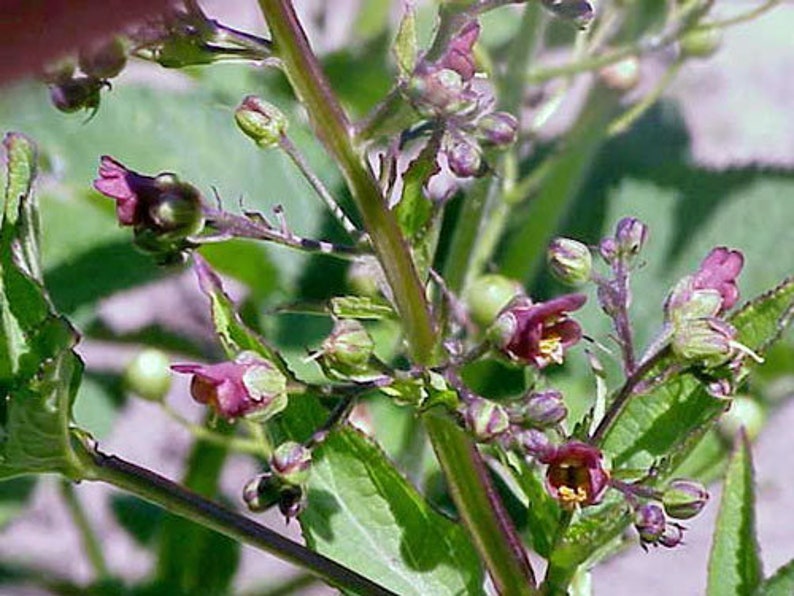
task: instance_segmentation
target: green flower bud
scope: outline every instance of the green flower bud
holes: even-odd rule
[[[151,201],[147,206],[149,215],[156,231],[163,240],[180,240],[200,232],[204,224],[203,210],[199,191],[190,184],[180,182],[174,174],[165,173],[157,176],[153,182],[159,192],[155,193]]]
[[[510,422],[509,417],[505,409],[500,405],[492,401],[481,398],[476,398],[465,405],[464,416],[467,427],[478,441],[489,441],[497,436],[502,434],[508,430]]]
[[[159,350],[150,348],[139,352],[126,368],[124,374],[124,383],[132,392],[145,399],[156,402],[162,400],[169,391],[171,384],[170,362],[166,354]]]
[[[519,282],[497,274],[488,274],[479,277],[472,283],[466,292],[465,301],[469,314],[476,324],[486,327],[490,325],[504,308],[516,297],[523,294],[523,287]]]
[[[286,134],[288,122],[285,116],[278,108],[255,95],[247,95],[236,109],[234,115],[237,124],[241,131],[253,140],[259,147],[270,148],[278,146],[282,137]]]
[[[511,114],[506,112],[492,112],[479,119],[477,123],[477,134],[487,143],[499,147],[503,147],[513,144],[517,138],[519,124],[517,118]]]
[[[282,484],[280,480],[271,473],[266,473],[257,476],[248,481],[243,489],[242,498],[251,512],[261,512],[273,506],[279,501]]]
[[[126,46],[120,38],[115,37],[81,50],[79,54],[79,67],[88,76],[103,80],[115,77],[123,70],[127,60]]]
[[[300,485],[306,482],[308,479],[312,457],[311,451],[303,445],[299,443],[290,441],[279,445],[271,456],[270,463],[271,468],[274,473],[285,482],[292,485]]]
[[[369,362],[374,350],[374,342],[364,326],[358,321],[354,319],[341,319],[336,321],[331,334],[322,344],[322,362],[330,370],[344,377],[365,373],[369,370]]]
[[[82,109],[97,109],[100,102],[100,91],[104,83],[100,80],[89,77],[75,77],[50,86],[50,98],[55,108],[64,113],[72,113]]]
[[[722,40],[722,32],[719,28],[713,27],[701,27],[692,30],[684,35],[680,41],[680,49],[682,56],[693,58],[707,58],[712,56],[720,47]]]
[[[592,256],[587,246],[575,240],[561,237],[553,239],[547,250],[547,260],[551,271],[558,280],[568,285],[575,286],[583,284],[590,280],[592,269]]]
[[[704,486],[699,483],[690,480],[678,479],[671,482],[663,494],[662,501],[666,514],[671,517],[677,519],[688,519],[697,515],[703,508],[709,500],[709,495]]]
[[[737,396],[731,402],[730,408],[718,421],[718,431],[725,440],[732,444],[742,427],[750,440],[754,440],[760,432],[766,419],[766,413],[764,407],[756,400],[746,396]]]
[[[675,327],[671,342],[671,349],[676,355],[685,360],[701,362],[705,367],[716,367],[726,362],[734,354],[736,329],[728,323],[714,317],[701,319],[685,320]]]

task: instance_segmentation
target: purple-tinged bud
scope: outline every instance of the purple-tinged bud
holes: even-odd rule
[[[442,68],[452,70],[459,74],[463,81],[468,81],[475,75],[475,64],[473,47],[479,37],[480,29],[480,24],[476,21],[470,21],[451,39],[444,54],[436,64]]]
[[[270,459],[270,466],[273,472],[281,478],[284,482],[294,485],[300,485],[306,482],[308,479],[312,458],[311,450],[299,443],[290,441],[277,446]]]
[[[603,466],[603,456],[600,450],[589,444],[574,441],[558,447],[545,463],[549,463],[546,475],[546,487],[550,494],[559,501],[564,508],[571,509],[577,506],[587,506],[597,504],[602,498],[608,487],[609,481],[609,474]]]
[[[665,515],[661,507],[652,503],[640,505],[635,511],[634,520],[634,525],[638,532],[642,544],[656,544],[662,536],[667,525]]]
[[[504,308],[516,297],[523,295],[523,287],[519,282],[497,274],[486,274],[476,279],[468,288],[465,295],[465,301],[469,314],[476,323],[484,327],[490,325]]]
[[[736,329],[728,323],[715,317],[706,317],[708,318],[688,319],[683,321],[675,327],[671,341],[671,348],[674,354],[685,360],[702,362],[706,367],[716,367],[728,361],[735,352],[736,344]]]
[[[283,488],[280,493],[278,504],[280,512],[285,516],[287,523],[291,519],[295,518],[306,508],[307,502],[306,490],[302,486],[296,485],[290,485]]]
[[[580,29],[586,28],[595,17],[595,12],[591,3],[586,0],[542,0],[543,5],[556,16],[562,19],[573,22]]]
[[[722,42],[722,31],[717,27],[698,27],[686,33],[679,41],[679,46],[682,57],[689,58],[699,58],[703,59],[711,57],[719,48]]]
[[[648,234],[648,227],[642,222],[635,218],[628,217],[620,220],[616,227],[615,239],[618,251],[623,255],[629,258],[637,255],[641,251],[647,240]]]
[[[247,351],[241,353],[232,361],[209,365],[195,364],[177,364],[170,367],[176,372],[194,375],[191,384],[191,395],[195,401],[209,406],[222,418],[233,419],[243,416],[257,420],[266,420],[284,409],[287,405],[286,378],[273,364],[253,352]]]
[[[739,433],[743,428],[749,440],[754,440],[760,432],[766,419],[766,413],[764,407],[756,400],[746,396],[737,396],[732,401],[729,410],[721,416],[718,422],[718,431],[724,439],[732,444]]]
[[[535,366],[541,369],[552,363],[562,364],[565,350],[576,344],[582,338],[582,330],[577,322],[569,318],[568,314],[582,307],[586,301],[584,294],[568,294],[545,302],[533,304],[529,298],[519,298],[505,308],[496,320],[489,333],[496,346],[506,355],[514,361]]]
[[[522,451],[528,456],[536,459],[541,462],[546,462],[552,459],[556,449],[544,432],[537,429],[530,428],[528,429],[518,429],[513,431],[513,439],[516,447]]]
[[[709,494],[703,485],[694,481],[682,479],[677,479],[670,482],[663,494],[662,501],[664,509],[668,516],[677,519],[688,519],[697,515],[704,507],[709,499]]]
[[[609,88],[619,92],[624,93],[636,87],[640,80],[640,62],[636,56],[630,56],[613,64],[606,66],[599,70],[598,74],[601,81]]]
[[[509,113],[505,112],[492,112],[481,117],[477,122],[477,134],[483,141],[491,145],[501,147],[512,145],[516,141],[518,132],[518,121],[516,117]]]
[[[418,70],[410,80],[405,91],[408,97],[419,112],[428,117],[451,114],[462,108],[464,96],[464,82],[459,73],[449,69],[423,68]]]
[[[458,138],[447,147],[446,151],[446,155],[449,167],[453,174],[459,177],[464,178],[479,176],[484,172],[483,168],[482,151],[478,145],[465,139]]]
[[[607,237],[600,242],[598,248],[599,253],[603,260],[608,264],[612,264],[618,256],[618,248],[617,243],[613,237]]]
[[[279,499],[281,484],[280,480],[271,473],[269,472],[256,476],[247,482],[242,491],[242,498],[249,510],[253,512],[260,512],[265,510],[276,504]]]
[[[249,137],[261,148],[268,148],[277,147],[286,133],[288,126],[288,121],[284,114],[275,106],[255,95],[247,95],[234,112],[235,120],[241,131]]]
[[[508,411],[512,423],[526,427],[539,427],[552,426],[562,421],[567,415],[567,409],[563,401],[562,395],[558,390],[551,389],[545,391],[531,392],[518,403],[511,406]]]
[[[147,348],[138,353],[125,369],[124,374],[124,383],[126,387],[137,395],[147,400],[157,402],[162,401],[170,389],[172,377],[169,368],[170,363],[167,355],[159,349]]]
[[[366,373],[369,369],[369,362],[374,350],[374,342],[362,323],[354,319],[340,319],[335,321],[333,329],[329,337],[325,339],[322,345],[322,361],[326,368],[343,377]]]
[[[739,292],[736,281],[744,265],[744,256],[740,251],[728,249],[727,247],[718,247],[711,250],[701,263],[693,279],[693,290],[715,290],[720,294],[722,301],[720,312],[727,311],[735,305],[739,298]]]
[[[583,284],[590,280],[592,269],[592,258],[589,248],[582,243],[572,239],[559,237],[552,240],[547,251],[547,261],[553,275],[564,284],[575,286]]]
[[[621,287],[617,281],[613,280],[606,280],[602,283],[599,283],[597,289],[597,297],[599,304],[604,312],[609,316],[613,317],[621,312],[621,308],[628,307],[629,296],[622,297],[624,291],[629,291]]]
[[[124,42],[117,36],[79,50],[79,67],[87,76],[102,80],[113,78],[120,74],[127,62],[127,52]]]
[[[674,548],[683,542],[684,527],[676,523],[667,523],[661,536],[656,543],[667,548]]]
[[[463,413],[465,422],[467,427],[478,441],[486,442],[491,440],[507,431],[509,427],[509,417],[504,407],[492,401],[481,398],[474,398],[466,404]]]
[[[55,108],[64,113],[71,113],[83,109],[97,109],[100,102],[100,90],[105,85],[104,81],[89,77],[75,77],[50,86],[50,98]]]

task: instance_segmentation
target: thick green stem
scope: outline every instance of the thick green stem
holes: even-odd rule
[[[341,169],[373,242],[373,246],[392,290],[396,304],[402,318],[407,339],[414,357],[420,364],[430,364],[435,348],[435,335],[422,284],[419,279],[408,247],[401,234],[394,215],[388,208],[372,171],[354,146],[351,126],[310,47],[308,40],[297,18],[290,0],[260,0],[260,6],[270,29],[276,52],[295,91],[308,113],[315,131],[320,139]]]
[[[83,454],[84,462],[88,468],[88,478],[105,482],[157,505],[172,513],[214,530],[240,542],[273,554],[284,560],[300,566],[326,582],[343,590],[365,595],[393,596],[392,592],[341,565],[294,542],[244,516],[227,509],[152,472],[116,457],[104,454],[89,446]]]
[[[355,147],[351,127],[325,77],[296,16],[290,0],[260,0],[260,6],[270,29],[277,54],[294,89],[307,111],[316,133],[340,167],[361,213],[365,226],[392,290],[404,327],[411,353],[417,365],[433,364],[437,341],[422,284],[419,279],[409,249],[370,169]],[[427,432],[443,468],[458,509],[466,513],[463,519],[497,586],[510,586],[506,594],[529,594],[534,586],[531,569],[520,545],[515,543],[515,532],[507,515],[497,515],[503,508],[486,474],[481,473],[484,465],[471,440],[451,423],[424,416]]]

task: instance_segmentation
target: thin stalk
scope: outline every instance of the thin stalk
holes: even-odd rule
[[[292,141],[286,134],[282,134],[279,139],[279,146],[291,159],[312,187],[328,208],[334,217],[342,227],[351,237],[357,241],[362,241],[362,233],[349,218],[324,184],[312,170],[306,159]]]
[[[88,468],[88,479],[102,481],[164,508],[170,512],[195,522],[243,543],[275,555],[283,560],[298,565],[324,581],[342,590],[365,595],[394,596],[392,592],[351,570],[282,536],[244,516],[223,507],[151,471],[114,456],[105,454],[89,446],[82,454]]]
[[[623,114],[613,121],[609,126],[607,133],[610,136],[621,134],[628,130],[661,96],[673,80],[680,70],[683,64],[683,60],[677,60],[667,69],[654,88],[639,101],[632,106]]]
[[[301,26],[290,0],[260,0],[259,4],[272,34],[276,52],[282,63],[286,74],[307,112],[317,135],[340,167],[363,219],[364,224],[393,293],[397,308],[403,320],[406,337],[414,357],[421,364],[430,364],[434,356],[436,339],[424,292],[407,245],[402,236],[395,217],[388,207],[370,167],[354,147],[351,126],[328,82]]]
[[[730,18],[704,23],[702,27],[717,27],[721,28],[728,27],[747,22],[755,19],[782,2],[779,0],[768,0],[756,8]]]
[[[60,487],[62,496],[72,519],[79,532],[82,544],[95,573],[95,579],[98,583],[111,577],[99,538],[96,534],[74,489],[73,483],[67,480],[60,480]]]

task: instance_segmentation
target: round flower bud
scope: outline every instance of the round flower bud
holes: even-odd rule
[[[647,240],[648,234],[648,226],[636,218],[628,217],[620,220],[616,227],[615,240],[617,244],[617,249],[624,255],[629,257],[636,256],[641,251]]]
[[[192,185],[178,181],[176,175],[165,173],[155,177],[154,185],[158,192],[154,193],[150,201],[146,206],[153,225],[153,230],[164,240],[180,240],[200,232],[204,224],[203,210],[199,191]]]
[[[252,139],[257,145],[263,148],[269,148],[278,146],[282,137],[287,133],[288,122],[283,113],[275,106],[255,95],[248,95],[243,100],[234,113],[236,123],[242,132]]]
[[[299,485],[307,482],[312,458],[311,450],[299,443],[290,441],[277,446],[270,459],[270,466],[273,472],[281,478],[284,482],[294,485]]]
[[[552,240],[547,251],[547,260],[551,271],[558,280],[565,284],[575,286],[583,284],[590,280],[592,269],[592,258],[589,248],[582,243],[572,239],[560,237]]]
[[[629,56],[629,57],[604,67],[598,71],[600,80],[609,88],[622,93],[626,92],[634,88],[639,83],[640,77],[640,62],[636,56]]]
[[[139,352],[126,368],[124,374],[124,381],[129,390],[143,398],[152,401],[161,401],[169,391],[171,384],[171,376],[169,368],[170,363],[166,354],[158,349],[149,348]]]
[[[684,528],[680,525],[676,523],[668,523],[665,527],[663,533],[656,543],[667,548],[674,548],[683,542],[683,534]]]
[[[720,29],[715,27],[700,27],[686,33],[680,40],[679,45],[682,56],[694,58],[707,58],[713,55],[720,47],[722,40],[722,33]]]
[[[698,319],[685,319],[675,326],[670,345],[674,354],[685,360],[700,362],[707,367],[716,367],[726,362],[734,353],[735,328],[724,320],[713,317]]]
[[[482,151],[478,145],[465,139],[458,139],[449,146],[446,151],[446,155],[449,167],[453,174],[462,178],[474,177],[480,175],[483,170]]]
[[[586,28],[595,17],[595,12],[591,3],[586,0],[542,0],[543,5],[555,15],[559,18],[570,21],[580,29]]]
[[[121,72],[126,64],[127,56],[125,45],[121,39],[115,37],[81,50],[79,54],[79,67],[88,76],[103,80],[115,77]]]
[[[697,515],[703,508],[709,500],[709,494],[703,485],[694,481],[681,479],[677,479],[672,481],[664,492],[662,499],[664,509],[668,516],[677,519],[688,519]]]
[[[287,521],[296,517],[306,508],[307,502],[307,498],[306,493],[303,487],[298,485],[290,485],[282,488],[279,495],[278,504],[279,510],[285,517]]]
[[[477,130],[478,136],[484,140],[488,144],[501,147],[510,145],[516,142],[519,122],[516,117],[509,113],[505,112],[492,112],[479,119],[477,123]]]
[[[530,427],[534,426],[539,427],[552,426],[564,420],[567,415],[567,409],[564,403],[560,392],[554,389],[545,391],[529,393],[521,402],[510,407],[509,412],[511,422],[518,425]]]
[[[507,413],[503,407],[492,401],[481,398],[476,398],[465,405],[464,416],[467,427],[478,441],[488,441],[503,433],[509,429],[509,418]]]
[[[476,279],[468,288],[465,295],[465,302],[469,314],[476,323],[484,327],[490,325],[504,308],[516,297],[523,294],[523,287],[519,282],[497,274],[486,274]]]
[[[322,343],[322,361],[326,368],[335,373],[344,377],[365,373],[369,370],[369,363],[374,350],[374,342],[362,323],[354,319],[340,319],[335,322],[331,335]]]
[[[729,410],[718,420],[718,430],[723,438],[732,443],[742,428],[750,440],[754,440],[758,435],[765,421],[766,415],[764,408],[758,401],[746,396],[737,396],[732,401]]]
[[[64,113],[71,113],[83,109],[94,109],[98,107],[100,102],[100,91],[103,85],[102,81],[89,77],[76,77],[50,86],[50,97],[55,108]]]
[[[280,496],[281,484],[280,480],[270,473],[267,473],[256,476],[247,482],[243,489],[242,497],[248,508],[253,512],[261,512],[271,507],[277,503]]]
[[[548,438],[545,433],[537,429],[530,428],[524,429],[514,430],[513,437],[516,447],[525,453],[528,457],[532,457],[542,462],[549,461],[553,456],[555,451],[555,447]]]
[[[643,544],[656,544],[663,535],[666,525],[666,519],[662,508],[657,505],[652,503],[642,505],[636,509],[634,517],[634,523]]]

